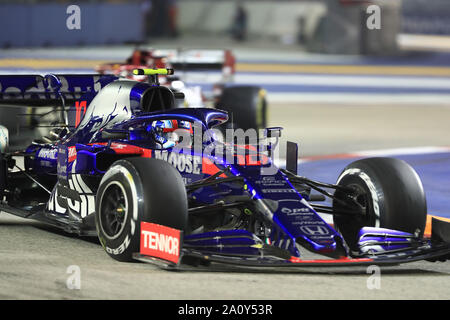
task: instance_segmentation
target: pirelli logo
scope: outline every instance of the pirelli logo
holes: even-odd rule
[[[176,263],[178,263],[180,258],[181,232],[182,231],[157,224],[145,222],[141,222],[140,254],[158,258]]]

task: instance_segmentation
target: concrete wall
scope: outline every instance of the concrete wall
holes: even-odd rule
[[[309,49],[314,51],[337,54],[369,54],[386,55],[398,53],[397,36],[401,30],[401,0],[372,0],[370,4],[376,4],[380,9],[380,29],[369,29],[367,25],[367,20],[371,14],[367,12],[368,3],[360,2],[350,2],[345,6],[335,0],[323,0],[327,5],[327,15],[324,16],[316,33],[308,44]]]
[[[240,1],[248,13],[248,35],[254,37],[272,37],[279,38],[289,36],[296,36],[299,31],[299,17],[305,18],[305,33],[312,34],[320,18],[324,16],[326,12],[326,5],[319,1],[302,1],[298,2],[286,1]],[[179,10],[179,16],[178,23],[179,29],[183,32],[192,32],[216,34],[222,34],[230,30],[236,6],[235,1],[215,1],[193,0],[184,0],[178,2]]]
[[[392,54],[397,52],[397,35],[401,30],[401,0],[371,0],[370,4],[377,4],[381,9],[381,30],[369,30],[365,22],[369,16],[366,11],[368,3],[364,1],[344,1],[332,0],[310,1],[291,1],[285,0],[273,1],[261,0],[257,1],[243,0],[240,2],[248,13],[248,37],[253,38],[262,38],[285,43],[297,43],[301,34],[303,38],[302,44],[310,51],[323,53],[344,54]],[[182,0],[178,3],[180,8],[179,19],[179,25],[181,32],[187,33],[191,32],[215,34],[222,35],[230,30],[236,8],[236,1],[226,0],[209,1],[201,0]]]

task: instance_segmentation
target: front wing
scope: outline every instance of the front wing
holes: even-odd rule
[[[326,258],[312,259],[305,259],[292,256],[276,247],[263,243],[251,234],[243,230],[227,230],[219,236],[213,232],[184,237],[181,231],[177,240],[180,249],[175,259],[165,259],[163,254],[158,254],[158,239],[162,239],[163,234],[157,235],[158,225],[146,223],[151,228],[156,228],[148,230],[154,233],[153,245],[156,250],[155,254],[147,255],[148,251],[142,250],[143,245],[141,236],[141,252],[133,254],[136,260],[151,263],[165,269],[179,270],[192,269],[191,266],[204,266],[213,263],[244,268],[289,269],[316,267],[347,267],[376,265],[381,266],[390,266],[419,261],[443,261],[450,260],[450,243],[445,241],[433,239],[426,241],[421,246],[408,248],[407,250],[379,252],[375,254],[361,256],[356,258],[344,257],[337,259]],[[168,240],[164,240],[165,248],[160,247],[161,251],[167,250]],[[151,242],[147,239],[146,244]],[[212,245],[213,241],[217,245]]]
[[[382,266],[395,266],[401,264],[420,261],[444,261],[450,259],[450,244],[437,248],[422,250],[403,255],[379,256],[371,258],[359,258],[323,259],[302,259],[295,257],[287,260],[283,260],[273,257],[260,257],[254,258],[233,256],[213,255],[206,254],[189,250],[183,250],[182,255],[181,263],[176,264],[168,261],[136,253],[133,257],[137,260],[156,265],[161,268],[171,270],[192,270],[192,258],[196,259],[195,266],[202,266],[214,263],[243,268],[248,268],[288,270],[296,269],[309,268],[354,267],[361,267],[373,265]],[[185,259],[189,261],[188,265],[183,263]]]

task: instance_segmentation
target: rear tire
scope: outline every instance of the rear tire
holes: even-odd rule
[[[174,167],[163,160],[143,158],[130,158],[117,161],[110,167],[103,177],[97,192],[95,221],[98,237],[106,252],[113,258],[119,261],[132,261],[132,253],[139,252],[140,244],[140,222],[150,222],[185,231],[187,226],[187,197],[184,184],[180,174]]]
[[[338,178],[337,185],[351,187],[356,190],[356,198],[359,203],[367,208],[365,216],[353,217],[340,215],[333,217],[335,226],[352,249],[356,249],[358,232],[364,226],[387,228],[412,233],[417,233],[422,236],[425,228],[427,212],[426,198],[420,178],[411,166],[399,159],[378,157],[359,160],[352,163],[345,168]],[[336,190],[335,197],[344,198],[345,194]],[[342,210],[335,200],[333,206],[335,210]]]

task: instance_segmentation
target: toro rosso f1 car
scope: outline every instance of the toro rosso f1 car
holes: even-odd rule
[[[97,236],[108,255],[119,261],[142,260],[167,268],[180,268],[185,265],[223,263],[247,267],[282,267],[392,265],[420,260],[438,261],[448,259],[450,253],[449,224],[434,220],[431,238],[423,238],[426,216],[426,202],[420,178],[407,163],[393,158],[371,158],[355,161],[342,171],[336,184],[322,183],[297,175],[297,145],[288,142],[286,169],[278,168],[272,159],[282,128],[265,128],[264,143],[241,144],[219,138],[217,131],[211,129],[227,121],[227,112],[205,108],[175,108],[177,96],[169,88],[157,85],[157,75],[173,72],[166,69],[136,70],[154,79],[147,83],[95,75],[0,76],[2,106],[27,106],[39,111],[32,116],[60,115],[59,121],[47,136],[35,140],[21,151],[8,152],[7,135],[3,134],[0,159],[0,210],[25,218],[35,219],[83,236]],[[327,224],[319,213],[333,215],[334,225]],[[332,198],[332,205],[324,205],[324,198]]]

